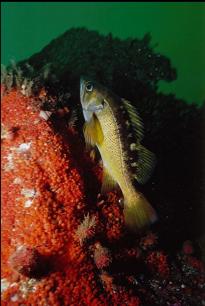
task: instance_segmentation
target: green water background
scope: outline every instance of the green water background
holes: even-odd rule
[[[177,68],[178,76],[177,80],[170,83],[160,82],[160,90],[166,93],[175,93],[178,98],[183,98],[189,103],[193,102],[199,105],[205,100],[205,3],[193,2],[164,3],[156,2],[139,3],[126,2],[110,3],[102,2],[67,2],[43,2],[39,3],[35,2],[26,3],[20,2],[15,2],[11,3],[3,2],[1,6],[1,40],[2,46],[1,51],[1,63],[8,64],[11,58],[17,61],[30,57],[33,54],[39,51],[53,39],[72,27],[79,27],[84,26],[89,29],[96,30],[103,34],[107,34],[111,32],[113,35],[121,38],[134,37],[142,38],[144,34],[150,32],[152,36],[152,45],[155,46],[155,50],[165,55],[171,59],[173,66]]]

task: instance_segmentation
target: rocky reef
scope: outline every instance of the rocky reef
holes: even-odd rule
[[[54,41],[40,52],[29,59],[3,71],[1,90],[2,94],[2,292],[2,305],[151,305],[196,306],[204,304],[204,294],[205,272],[202,260],[203,254],[203,244],[202,209],[204,189],[203,180],[203,155],[204,141],[202,136],[204,107],[199,108],[194,105],[189,105],[171,95],[164,95],[156,90],[159,79],[170,81],[176,77],[176,73],[167,58],[154,52],[148,35],[143,40],[129,39],[122,41],[111,36],[104,37],[95,32],[84,29],[72,29]],[[156,153],[158,161],[155,172],[150,182],[141,188],[158,212],[160,221],[141,236],[133,235],[126,231],[120,199],[121,195],[113,191],[102,197],[100,190],[102,170],[99,161],[94,159],[85,151],[82,133],[82,119],[79,106],[79,78],[82,73],[99,80],[120,95],[133,101],[142,117],[145,124],[145,144]]]

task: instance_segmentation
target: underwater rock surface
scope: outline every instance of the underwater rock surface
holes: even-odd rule
[[[204,144],[203,129],[204,107],[198,108],[194,105],[189,105],[173,96],[157,93],[157,82],[162,79],[170,81],[176,77],[176,72],[166,57],[155,53],[150,45],[150,36],[145,36],[143,40],[129,39],[124,41],[83,29],[72,29],[53,41],[38,54],[4,72],[2,88],[2,287],[2,305],[154,305],[165,305],[196,306],[204,304],[204,266],[202,262],[203,244],[202,212],[204,200],[203,152]],[[79,101],[79,78],[83,73],[99,81],[123,97],[131,100],[138,110],[144,122],[145,128],[144,144],[157,155],[157,167],[151,180],[144,186],[138,186],[157,210],[160,221],[141,237],[128,234],[125,229],[122,208],[119,204],[120,195],[113,191],[103,197],[99,194],[101,183],[101,166],[97,160],[93,160],[85,151],[82,130],[83,121]]]
[[[122,209],[119,204],[119,195],[112,191],[104,198],[98,194],[101,182],[101,168],[83,150],[84,145],[75,128],[69,126],[67,116],[69,109],[63,113],[62,109],[55,112],[48,118],[43,115],[34,96],[27,97],[15,88],[3,93],[2,106],[2,128],[3,132],[2,151],[2,305],[136,305],[202,305],[204,286],[204,267],[201,261],[196,257],[197,253],[189,241],[184,244],[181,250],[173,255],[168,254],[158,243],[160,233],[148,232],[141,237],[131,236],[125,230]]]
[[[28,59],[18,64],[22,75],[35,80],[32,89],[37,92],[44,87],[51,96],[57,97],[56,102],[53,103],[52,99],[44,99],[42,107],[46,110],[67,106],[78,111],[78,131],[82,131],[83,118],[79,98],[79,82],[80,76],[85,75],[100,82],[120,96],[129,100],[135,105],[144,122],[145,132],[144,145],[156,154],[157,160],[157,167],[151,180],[144,186],[138,186],[146,195],[158,212],[159,216],[158,226],[162,234],[161,239],[166,246],[171,250],[178,248],[186,239],[195,239],[205,235],[205,229],[203,223],[205,196],[204,164],[205,140],[203,133],[205,119],[205,104],[199,108],[195,104],[189,105],[184,101],[178,99],[173,95],[166,95],[158,92],[158,82],[162,80],[170,82],[176,79],[176,71],[171,65],[170,60],[163,55],[155,52],[151,42],[151,37],[148,33],[143,39],[134,39],[130,38],[123,40],[115,38],[110,35],[104,36],[95,31],[90,31],[84,28],[75,28],[69,30],[54,40],[39,52]]]

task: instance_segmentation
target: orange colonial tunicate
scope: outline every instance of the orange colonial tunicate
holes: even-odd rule
[[[101,236],[111,241],[119,239],[123,225],[123,217],[121,209],[117,206],[118,198],[115,194],[111,194],[106,206],[98,208],[97,201],[100,184],[99,180],[101,171],[100,167],[94,165],[83,152],[83,145],[79,137],[73,129],[68,129],[67,123],[62,116],[57,114],[45,120],[39,115],[40,109],[34,108],[34,97],[24,97],[19,91],[13,89],[9,92],[5,93],[2,100],[2,123],[7,130],[17,131],[14,137],[5,137],[2,141],[2,280],[3,286],[2,305],[102,305],[126,305],[130,299],[129,305],[139,305],[139,299],[124,291],[114,292],[111,286],[104,291],[100,277],[100,272],[96,267],[92,252],[87,245],[80,245],[75,236],[76,230],[89,212],[96,217],[96,232],[105,231]],[[44,264],[43,268],[41,260]]]

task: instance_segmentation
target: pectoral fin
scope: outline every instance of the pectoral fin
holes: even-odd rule
[[[111,176],[106,168],[104,166],[103,171],[103,178],[101,190],[101,193],[104,194],[112,190],[118,186],[117,184]]]
[[[93,149],[89,152],[91,153],[89,154],[92,161],[95,161],[96,157],[96,151],[97,150]]]
[[[99,121],[95,115],[94,114],[89,122],[85,122],[83,129],[85,139],[86,143],[92,145],[90,146],[100,145],[103,141],[104,137],[102,129]]]

